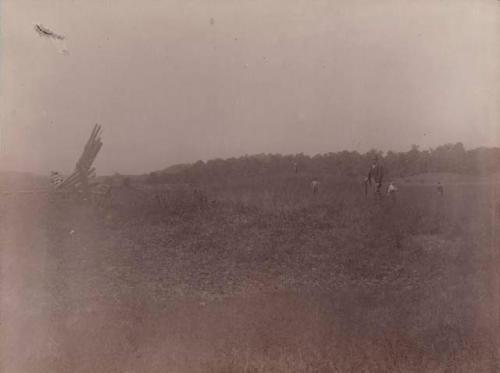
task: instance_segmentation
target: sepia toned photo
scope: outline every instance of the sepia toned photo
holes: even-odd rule
[[[500,373],[500,79],[500,0],[0,0],[0,373]]]

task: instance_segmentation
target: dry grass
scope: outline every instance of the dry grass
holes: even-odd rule
[[[17,207],[18,213],[44,217],[42,221],[27,227],[25,247],[36,230],[47,237],[48,269],[38,274],[48,285],[43,287],[52,311],[64,319],[77,320],[54,338],[79,342],[62,349],[66,369],[51,361],[51,371],[75,371],[206,372],[494,372],[496,368],[496,331],[498,316],[498,296],[495,292],[496,273],[495,231],[499,225],[493,191],[483,186],[457,186],[448,188],[443,199],[433,189],[403,185],[396,204],[365,198],[361,185],[323,180],[319,196],[312,196],[307,178],[249,179],[228,185],[207,185],[200,193],[184,187],[167,194],[165,206],[154,202],[153,196],[129,190],[116,191],[114,207],[96,210],[70,205],[42,205],[35,211],[34,203]],[[40,372],[32,365],[26,372]],[[88,309],[100,310],[94,317]],[[32,255],[26,247],[23,255]]]

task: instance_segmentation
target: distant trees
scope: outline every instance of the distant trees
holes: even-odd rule
[[[151,172],[146,179],[146,183],[149,184],[157,184],[159,181],[158,174],[155,172]]]
[[[146,178],[148,183],[182,183],[205,182],[232,180],[272,175],[294,175],[295,165],[300,165],[300,175],[309,175],[317,177],[323,175],[333,176],[341,178],[365,177],[369,167],[376,156],[384,166],[388,177],[396,177],[428,172],[449,172],[475,175],[491,173],[500,171],[500,148],[480,148],[467,151],[462,143],[442,145],[434,149],[420,150],[418,146],[413,144],[407,152],[396,152],[390,151],[385,154],[379,150],[373,149],[363,154],[355,151],[345,151],[317,154],[312,157],[301,153],[293,155],[269,154],[246,155],[238,158],[220,159],[215,159],[205,162],[199,161],[189,166],[180,168],[175,172],[152,172]]]

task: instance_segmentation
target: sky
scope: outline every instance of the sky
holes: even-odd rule
[[[260,153],[311,154],[349,150],[365,152],[371,149],[405,151],[415,143],[423,149],[460,141],[468,148],[500,145],[500,0],[342,0],[143,0],[0,0],[0,169],[46,173],[52,170],[71,172],[94,123],[102,124],[104,145],[96,160],[97,174],[124,173],[145,173],[174,164]],[[37,22],[66,38],[62,43],[38,36],[33,27]]]

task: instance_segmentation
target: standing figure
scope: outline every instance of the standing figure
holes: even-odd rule
[[[395,204],[396,200],[396,193],[398,189],[396,187],[393,183],[392,180],[389,184],[387,191],[387,193],[391,198],[391,199]]]
[[[297,173],[298,173],[298,163],[296,162],[294,162],[294,172]]]
[[[368,177],[365,177],[364,182],[363,180],[364,188],[365,196],[368,196],[369,185],[369,181]]]
[[[437,188],[438,192],[441,195],[439,196],[444,196],[444,189],[441,183],[442,182],[438,182]]]
[[[311,183],[312,191],[314,195],[318,193],[319,189],[320,182],[319,182],[317,178],[314,178]]]
[[[371,187],[372,183],[372,180],[375,184],[376,190],[376,195],[379,196],[381,195],[381,189],[384,175],[384,171],[382,166],[378,163],[378,159],[379,158],[375,157],[371,167],[368,174],[368,182]]]

